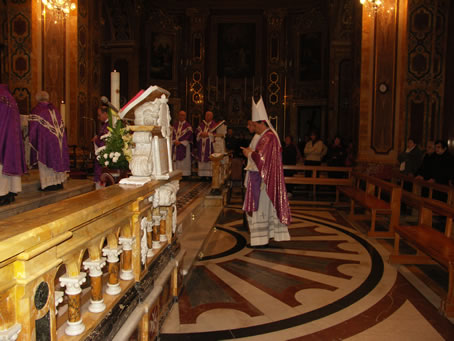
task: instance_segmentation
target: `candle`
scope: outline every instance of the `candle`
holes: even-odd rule
[[[210,100],[210,77],[208,77],[207,93],[208,101]]]
[[[224,75],[224,103],[226,100],[226,78]]]
[[[66,116],[66,112],[65,103],[64,101],[61,101],[60,107],[60,111],[61,117],[63,121],[65,128],[67,124]]]
[[[120,109],[120,73],[115,70],[111,73],[111,102],[114,107],[118,109]]]
[[[246,100],[247,94],[247,79],[245,76],[244,83],[244,96]]]

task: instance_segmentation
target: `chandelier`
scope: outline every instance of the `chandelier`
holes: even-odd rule
[[[368,11],[369,15],[370,16],[377,13],[382,7],[383,9],[384,3],[383,5],[383,0],[360,0],[360,2],[363,6]]]
[[[54,15],[55,15],[57,19],[65,19],[69,15],[70,11],[75,9],[76,7],[75,3],[71,2],[71,0],[42,0],[43,5],[50,11],[54,11]]]

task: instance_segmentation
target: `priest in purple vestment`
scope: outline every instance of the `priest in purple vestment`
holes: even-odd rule
[[[49,101],[49,94],[45,91],[40,91],[35,95],[38,103],[33,109],[29,118],[29,137],[31,148],[30,157],[30,161],[32,165],[38,164],[40,178],[41,190],[48,191],[62,189],[64,181],[68,178],[68,173],[70,169],[69,154],[65,126],[59,111]]]
[[[101,126],[99,130],[97,135],[93,137],[92,141],[94,145],[95,152],[101,147],[105,146],[105,142],[100,138],[104,135],[108,133],[108,106],[103,105],[98,108],[97,115],[97,119],[101,122]],[[94,180],[97,189],[103,187],[103,185],[100,178],[102,173],[102,167],[95,158],[94,165]]]
[[[22,190],[21,183],[21,175],[27,171],[26,166],[23,141],[20,122],[20,113],[16,101],[9,91],[7,84],[0,84],[0,205],[6,205],[14,201],[16,194]]]
[[[172,152],[174,165],[174,169],[178,169],[182,171],[182,175],[185,177],[191,175],[191,146],[193,139],[193,131],[191,125],[186,120],[186,112],[181,110],[178,114],[178,120],[173,126],[173,131],[172,135],[173,147]]]
[[[254,164],[257,170],[248,170],[245,199],[243,209],[247,214],[247,218],[251,236],[250,246],[262,248],[268,245],[269,239],[274,238],[275,241],[283,241],[290,240],[290,237],[287,226],[291,223],[291,214],[284,179],[282,160],[282,148],[278,137],[268,119],[262,99],[258,103],[252,102],[252,119],[254,122],[255,131],[258,136],[255,148],[243,148],[243,152],[250,162]]]
[[[215,132],[213,131],[217,124],[213,120],[213,112],[207,111],[205,115],[205,120],[202,121],[197,129],[197,133],[196,138],[197,142],[198,168],[198,175],[207,179],[207,178],[212,176],[212,169],[211,162],[209,157],[214,151],[213,147],[214,137]]]

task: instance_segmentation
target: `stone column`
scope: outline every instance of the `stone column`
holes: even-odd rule
[[[80,295],[82,291],[81,286],[86,280],[86,273],[80,272],[79,276],[71,276],[65,275],[59,278],[60,284],[66,287],[66,293],[68,297],[68,319],[67,323],[68,325],[65,330],[66,335],[74,336],[82,334],[85,330],[85,326],[82,321],[81,314],[81,299]]]
[[[119,285],[119,275],[118,277],[119,269],[119,256],[123,251],[120,245],[116,249],[107,248],[102,249],[104,256],[107,256],[108,267],[109,277],[107,285],[106,293],[110,295],[116,295],[120,293],[121,289]]]
[[[102,269],[106,264],[106,258],[102,257],[100,259],[94,260],[87,260],[83,262],[84,268],[85,270],[89,270],[89,274],[91,282],[91,302],[88,308],[90,312],[97,313],[104,311],[106,307],[103,300],[102,287]]]
[[[120,278],[123,280],[130,280],[134,279],[134,277],[132,269],[132,247],[135,241],[135,237],[120,237],[118,242],[122,245],[123,249],[123,265],[120,274]]]
[[[154,224],[154,220],[152,217],[152,219],[147,221],[147,226],[146,230],[147,236],[147,242],[148,250],[147,257],[151,257],[155,254],[154,253],[152,249],[153,245],[152,243],[153,239],[152,238],[152,233]]]
[[[159,241],[164,243],[167,242],[166,228],[167,226],[168,213],[167,208],[163,208],[165,209],[160,211],[161,218],[159,230]]]
[[[160,243],[159,238],[160,240],[159,233],[161,218],[161,216],[159,215],[153,215],[153,221],[152,240],[152,248],[155,249],[159,249],[160,247]]]

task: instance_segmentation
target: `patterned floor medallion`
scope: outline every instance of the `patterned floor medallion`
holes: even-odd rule
[[[424,299],[386,260],[383,247],[356,231],[336,210],[312,212],[305,207],[292,207],[292,224],[289,228],[292,240],[287,242],[271,242],[267,249],[251,249],[247,247],[248,232],[244,231],[242,211],[236,208],[226,208],[216,223],[216,233],[212,233],[203,252],[204,256],[196,265],[180,298],[162,332],[160,340],[218,340],[240,338],[279,340],[331,340],[333,335],[339,335],[335,339],[347,338],[366,331],[400,312],[408,303],[424,316],[436,309],[428,303],[420,303]],[[441,317],[439,328],[435,327],[437,335],[454,335],[453,326]]]

